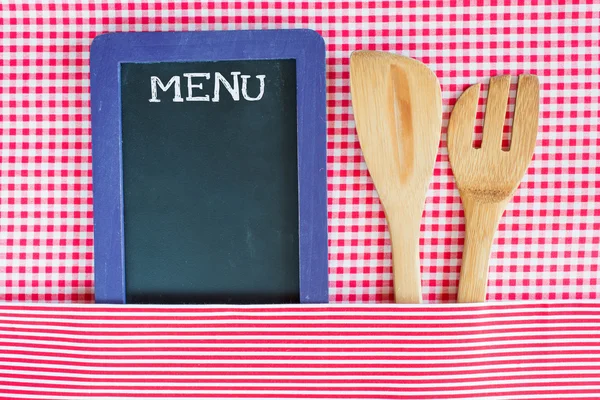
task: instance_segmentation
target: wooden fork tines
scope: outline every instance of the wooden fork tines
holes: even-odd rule
[[[480,85],[476,84],[470,87],[461,95],[453,109],[448,126],[448,145],[449,159],[464,208],[466,229],[462,263],[458,293],[458,302],[485,302],[488,272],[488,262],[493,240],[500,218],[518,186],[532,158],[538,129],[539,89],[538,78],[534,75],[519,75],[510,149],[506,151],[502,149],[502,135],[510,85],[510,75],[491,77],[486,107],[481,148],[477,149],[472,146],[472,142]]]

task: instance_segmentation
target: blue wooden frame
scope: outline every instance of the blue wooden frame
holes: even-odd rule
[[[120,64],[125,63],[241,60],[254,59],[296,59],[297,103],[299,222],[300,299],[302,303],[328,303],[327,203],[326,184],[326,131],[325,48],[323,38],[312,30],[293,30],[184,32],[110,33],[95,37],[90,50],[94,217],[95,285],[96,302],[122,304],[126,302],[125,278],[121,129]]]

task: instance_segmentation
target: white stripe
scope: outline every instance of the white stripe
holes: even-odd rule
[[[122,388],[131,387],[142,388],[146,386],[179,387],[177,386],[195,388],[211,385],[227,388],[233,387],[234,388],[242,386],[247,387],[257,387],[280,388],[284,389],[292,387],[302,386],[305,383],[281,383],[277,382],[261,383],[246,382],[242,383],[225,381],[210,383],[186,382],[154,382],[149,379],[145,381],[144,377],[138,377],[138,382],[116,382],[109,380],[103,382],[91,381],[79,382],[53,381],[33,379],[15,378],[11,378],[11,382],[25,384],[35,384],[41,387],[48,384],[59,384],[69,386],[107,386],[118,387],[119,392]],[[530,379],[526,377],[521,379],[515,379],[478,381],[464,382],[456,382],[436,384],[429,384],[428,387],[432,387],[432,385],[451,388],[469,386],[483,386],[508,384],[526,384],[563,383],[567,384],[574,383],[593,383],[600,387],[600,383],[597,378],[583,378],[579,377],[559,378],[550,378]],[[311,388],[345,388],[349,387],[358,388],[383,388],[390,389],[394,388],[399,389],[421,388],[425,387],[423,383],[361,383],[354,382],[350,383],[320,383],[314,382],[310,384]]]
[[[188,340],[208,339],[217,341],[224,340],[236,340],[241,341],[260,340],[264,341],[268,340],[301,341],[305,342],[309,340],[318,341],[328,341],[332,340],[345,341],[353,340],[359,345],[363,342],[385,343],[385,341],[394,341],[398,342],[411,341],[442,340],[453,340],[462,341],[470,339],[481,339],[494,340],[498,338],[506,338],[519,337],[526,334],[545,340],[544,336],[554,336],[558,332],[562,335],[584,335],[592,337],[598,337],[598,330],[577,331],[577,326],[570,326],[557,330],[537,330],[529,332],[504,332],[468,334],[448,336],[437,334],[408,337],[400,335],[380,335],[374,336],[368,332],[363,335],[322,335],[323,330],[313,334],[305,333],[297,335],[274,335],[267,329],[259,335],[246,334],[242,335],[219,335],[201,336],[180,332],[176,335],[163,335],[150,331],[151,335],[134,335],[130,334],[105,336],[101,335],[93,335],[89,332],[83,331],[78,334],[50,333],[45,332],[11,331],[10,335],[21,336],[31,336],[45,338],[49,337],[74,339],[87,342],[98,340],[119,342],[124,341],[137,341],[141,340],[150,341],[164,340],[174,342],[184,343]],[[232,328],[231,332],[239,332]]]
[[[106,379],[111,382],[119,382],[123,380],[152,380],[166,379],[174,381],[185,379],[213,379],[226,382],[231,379],[243,379],[249,381],[260,379],[281,380],[285,379],[308,380],[324,380],[331,381],[352,379],[357,381],[366,380],[384,380],[388,381],[405,380],[424,381],[423,375],[402,375],[403,373],[416,372],[411,369],[407,369],[394,375],[381,375],[380,370],[370,369],[357,375],[331,376],[333,375],[324,376],[319,374],[298,376],[286,369],[287,375],[270,375],[266,372],[262,374],[216,376],[199,373],[184,375],[154,373],[156,374],[132,375],[124,373],[118,375],[110,374],[106,370],[96,371],[92,377],[89,373],[77,373],[38,371],[34,372],[0,368],[0,376],[25,375],[29,374],[51,378],[67,378]],[[566,374],[563,369],[538,371],[528,370],[504,372],[478,372],[482,369],[470,367],[466,372],[459,368],[450,368],[443,375],[429,376],[426,380],[477,379],[489,379],[508,376],[515,377],[522,376],[526,377],[534,374],[554,376],[562,376]],[[597,375],[600,371],[569,368],[569,375],[574,376]],[[501,366],[500,369],[516,367],[516,365]],[[176,372],[190,371],[187,369]],[[156,372],[165,372],[163,369]],[[212,368],[211,372],[218,371]]]
[[[115,396],[105,397],[94,396],[90,397],[78,395],[74,398],[73,395],[58,396],[54,395],[50,396],[42,395],[32,395],[10,394],[13,399],[33,399],[56,400],[69,400],[73,399],[82,400],[115,400]],[[558,392],[561,398],[587,398],[598,399],[598,394],[572,394],[567,392]],[[173,400],[172,397],[155,397],[157,396],[147,397],[136,396],[130,398],[133,400]],[[536,395],[528,394],[527,399],[549,399],[556,400],[556,394]],[[486,400],[515,400],[514,395],[497,395],[492,397],[488,396],[485,397]],[[313,400],[339,400],[339,397],[329,397],[324,394],[316,398],[310,398]],[[239,400],[239,395],[234,395],[218,397],[218,400]],[[244,400],[265,400],[264,397],[244,397]],[[361,400],[382,400],[379,398],[374,398],[366,396],[361,396]],[[466,397],[453,397],[453,399],[458,400],[462,399],[467,400],[475,400],[470,396]],[[120,400],[128,399],[127,397],[119,396]],[[295,397],[287,397],[292,400]]]
[[[455,389],[450,391],[444,390],[434,390],[412,391],[409,394],[415,396],[420,395],[425,396],[451,394],[484,394],[510,391],[518,393],[520,391],[553,391],[564,390],[571,391],[568,385],[564,387],[544,386],[527,386],[520,389],[516,388],[484,388],[476,390],[462,389]],[[233,395],[241,393],[240,391],[216,390],[145,390],[140,388],[135,390],[111,389],[85,389],[85,392],[91,394],[96,393],[143,394],[179,395],[186,394],[194,395],[209,394],[213,394]],[[306,395],[311,394],[315,395],[326,394],[330,395],[334,394],[343,395],[398,395],[398,391],[392,390],[354,391],[321,391],[299,390],[294,389],[293,393]],[[248,389],[250,390],[244,390],[243,394],[285,395],[287,391],[279,390],[272,390],[268,389],[256,390]],[[48,391],[48,388],[10,386],[4,385],[0,385],[0,389],[6,388],[14,390],[20,389],[25,390],[41,392]],[[595,385],[585,385],[579,386],[575,389],[581,390],[600,389],[600,384]],[[80,393],[81,389],[60,388],[54,390],[68,393]]]
[[[10,394],[13,399],[33,399],[56,400],[68,400],[72,399],[83,400],[114,400],[115,396],[105,397],[101,397],[95,396],[89,397],[78,394],[74,397],[71,395],[34,395]],[[568,393],[568,389],[564,392],[560,391],[561,388],[557,388],[557,392],[553,394],[535,395],[528,394],[526,399],[556,399],[555,395],[560,394],[560,398],[589,398],[598,399],[598,394],[576,394]],[[486,400],[515,400],[514,395],[497,395],[492,397],[488,396],[485,397]],[[155,397],[157,396],[147,397],[136,396],[131,398],[137,400],[172,400],[172,397]],[[316,398],[312,398],[312,400],[339,400],[339,397],[329,397],[324,394]],[[239,395],[233,394],[230,396],[219,397],[219,400],[239,400]],[[265,400],[264,397],[244,397],[244,400]],[[379,398],[372,398],[365,395],[360,400],[382,400]],[[471,400],[474,398],[470,397],[453,397],[453,399],[458,400],[462,399]],[[128,399],[125,397],[119,396],[119,400]],[[293,399],[293,397],[288,398]]]
[[[464,337],[460,337],[460,343],[437,343],[433,345],[420,343],[409,343],[415,339],[395,340],[400,343],[387,343],[380,340],[374,340],[370,343],[365,342],[347,343],[325,343],[317,341],[298,343],[276,343],[268,342],[246,343],[197,343],[181,341],[178,337],[171,342],[159,343],[150,341],[146,343],[126,342],[118,341],[106,343],[84,342],[66,342],[62,340],[46,340],[20,339],[16,340],[4,339],[0,336],[0,345],[10,346],[28,344],[39,346],[45,346],[50,349],[55,346],[64,346],[88,349],[105,349],[109,348],[122,349],[134,348],[138,349],[173,348],[180,348],[184,347],[189,349],[200,348],[210,349],[219,347],[228,348],[246,348],[250,349],[257,348],[263,349],[274,348],[318,348],[333,349],[378,348],[389,349],[406,348],[417,349],[426,347],[443,348],[482,347],[506,345],[526,347],[533,344],[541,344],[539,339],[520,340],[502,339],[496,339],[492,341],[483,341],[468,343],[464,341]],[[544,347],[554,347],[560,345],[575,347],[588,348],[589,344],[600,345],[597,332],[587,332],[588,338],[553,338],[544,342]],[[449,340],[449,338],[437,336],[437,340]],[[52,335],[43,335],[46,339]],[[518,332],[514,337],[519,337]],[[245,336],[243,340],[249,340]]]
[[[89,360],[73,357],[66,357],[35,355],[16,355],[10,358],[18,358],[23,360],[59,362],[63,363],[70,362],[74,362],[109,365],[132,364],[162,364],[166,363],[179,364],[195,364],[199,363],[208,364],[218,364],[222,363],[229,364],[247,365],[260,364],[277,364],[285,366],[293,364],[335,365],[342,364],[354,364],[359,363],[363,365],[376,364],[389,364],[393,365],[403,362],[411,362],[415,364],[448,364],[452,365],[457,363],[458,361],[454,359],[449,359],[433,360],[427,359],[427,351],[422,354],[415,354],[405,355],[406,360],[359,360],[329,359],[324,358],[329,354],[319,354],[318,358],[302,360],[263,360],[233,359],[229,360],[215,359],[210,358],[211,354],[207,353],[208,359],[195,359],[191,360],[173,359],[167,357],[159,359],[141,360],[129,359],[121,360],[107,359],[103,358],[94,360]],[[516,362],[520,360],[526,361],[531,359],[533,355],[515,356],[477,357],[471,358],[460,361],[465,363],[488,362],[492,364],[503,361],[511,361]],[[576,357],[581,358],[600,359],[600,354],[588,354],[583,352],[578,354],[544,354],[534,355],[537,360],[568,360]]]
[[[53,352],[63,354],[105,358],[103,357],[118,356],[132,357],[141,356],[172,357],[180,356],[199,357],[219,357],[223,356],[230,357],[234,356],[253,357],[282,356],[345,357],[349,359],[362,356],[383,357],[397,356],[412,357],[421,357],[425,360],[432,356],[447,356],[486,355],[524,352],[545,353],[545,352],[566,350],[577,351],[583,356],[591,352],[596,352],[600,358],[600,342],[595,346],[555,346],[548,343],[543,349],[535,348],[486,348],[474,350],[461,350],[459,344],[454,351],[443,351],[427,350],[425,345],[420,347],[424,351],[412,351],[408,352],[398,351],[391,355],[389,350],[373,351],[336,351],[324,352],[283,349],[279,351],[243,351],[239,352],[218,350],[194,351],[189,350],[177,351],[154,351],[150,348],[146,351],[108,351],[100,349],[94,351],[87,349],[81,350],[23,347],[18,345],[12,346],[0,346],[0,351],[5,350],[9,355],[11,351],[26,351],[32,353],[38,353]],[[66,358],[56,357],[60,359]]]
[[[174,332],[178,333],[205,332],[233,332],[237,333],[244,332],[296,332],[301,331],[307,333],[313,332],[320,333],[325,331],[346,332],[393,332],[399,335],[403,333],[421,333],[425,330],[435,332],[469,332],[474,330],[487,331],[485,330],[518,329],[550,330],[561,331],[566,327],[587,328],[600,328],[600,322],[589,323],[585,322],[577,323],[548,323],[526,324],[503,324],[499,326],[494,324],[479,326],[468,326],[464,327],[456,326],[439,327],[435,326],[427,328],[421,327],[404,327],[400,325],[390,327],[367,325],[363,327],[324,327],[305,326],[294,328],[285,326],[273,327],[266,323],[264,327],[255,327],[251,326],[245,327],[230,326],[216,327],[183,327],[173,326],[173,323],[165,324],[171,326],[160,326],[154,325],[147,327],[139,327],[138,324],[144,324],[144,321],[135,321],[138,323],[120,327],[87,327],[65,326],[37,326],[37,327],[6,323],[0,323],[0,329],[6,328],[11,330],[15,328],[26,329],[75,331],[84,333],[88,335],[93,332],[127,333],[144,332],[159,333]]]
[[[499,369],[514,367],[525,367],[521,364],[516,362],[513,364],[465,366],[459,367],[455,365],[435,367],[428,366],[420,367],[400,368],[388,365],[384,368],[362,367],[347,367],[339,366],[328,368],[299,367],[295,365],[281,369],[281,366],[267,367],[252,367],[252,372],[303,372],[324,373],[333,372],[356,373],[376,373],[377,371],[386,372],[408,373],[418,371],[445,372],[449,370],[454,372],[463,371],[482,371],[488,369]],[[189,373],[196,372],[200,374],[207,371],[214,372],[221,372],[231,378],[233,372],[248,372],[248,367],[236,367],[194,368],[192,362],[190,367],[169,367],[168,371],[172,373],[183,372]],[[530,370],[540,367],[554,367],[558,370],[564,371],[584,367],[600,366],[600,362],[593,361],[579,362],[564,361],[555,363],[527,363],[526,367]],[[60,369],[82,371],[80,370],[107,372],[107,366],[98,366],[60,365],[48,363],[35,363],[36,368]],[[153,372],[165,372],[166,368],[145,366],[139,367],[130,367],[110,366],[110,372],[143,372],[149,375]],[[32,367],[32,363],[20,362],[2,362],[3,367]],[[361,365],[366,364],[361,361]]]

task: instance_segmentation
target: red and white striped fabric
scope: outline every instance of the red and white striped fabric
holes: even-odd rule
[[[404,306],[385,305],[290,307],[137,307],[4,305],[0,306],[0,398],[7,399],[176,399],[419,399],[527,399],[600,398],[600,304],[586,302],[518,303],[509,304]]]

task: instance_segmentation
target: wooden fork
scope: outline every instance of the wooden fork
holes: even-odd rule
[[[484,302],[486,297],[489,257],[493,240],[500,218],[518,186],[532,158],[538,129],[539,89],[538,78],[534,75],[519,75],[510,149],[506,152],[502,148],[502,136],[510,84],[510,75],[491,77],[486,107],[481,148],[477,149],[471,146],[480,87],[479,83],[471,86],[461,95],[453,109],[448,126],[448,145],[449,159],[464,208],[466,229],[462,263],[457,302]]]

